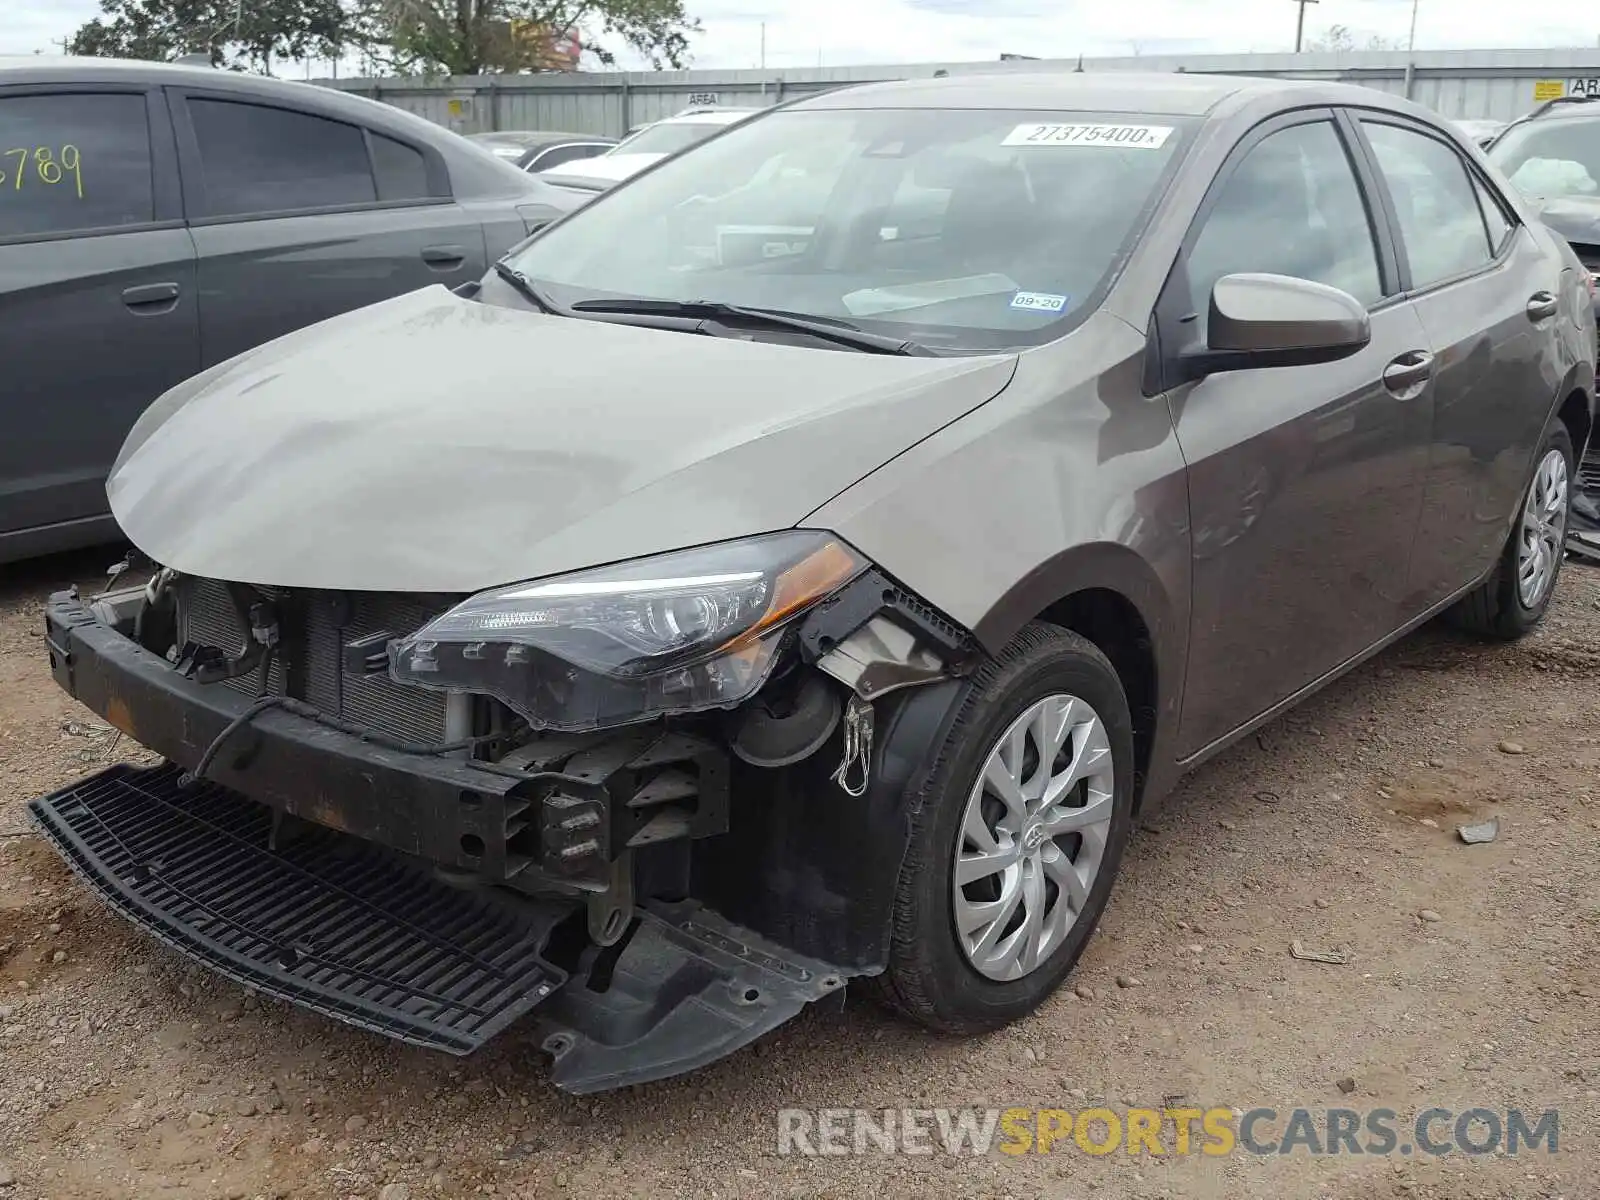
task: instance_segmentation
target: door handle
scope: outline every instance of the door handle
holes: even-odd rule
[[[175,305],[180,295],[180,289],[177,283],[167,282],[126,288],[121,294],[122,301],[129,308],[136,311],[168,310]]]
[[[1533,294],[1529,299],[1526,310],[1528,318],[1532,321],[1536,322],[1553,317],[1558,314],[1559,304],[1557,297],[1550,292],[1542,290]]]
[[[445,268],[455,268],[465,261],[465,251],[463,247],[455,245],[426,246],[421,252],[421,260],[430,266]]]
[[[1387,390],[1400,399],[1411,399],[1418,395],[1432,376],[1434,355],[1428,351],[1414,350],[1396,357],[1384,369],[1381,377]]]

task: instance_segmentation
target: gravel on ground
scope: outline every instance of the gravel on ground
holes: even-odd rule
[[[104,551],[0,569],[0,1200],[267,1197],[338,1198],[721,1196],[726,1197],[1203,1197],[1275,1200],[1580,1200],[1595,1195],[1600,1153],[1600,571],[1570,563],[1545,628],[1517,645],[1483,646],[1429,626],[1202,768],[1161,809],[1144,814],[1108,913],[1074,977],[1035,1016],[995,1035],[966,1040],[930,1036],[851,996],[838,1008],[810,1011],[752,1047],[688,1077],[578,1100],[555,1091],[533,1043],[517,1029],[463,1061],[404,1047],[254,996],[185,963],[98,904],[25,825],[27,800],[141,751],[53,687],[45,662],[41,602],[66,580],[94,584]],[[1367,1109],[1559,1110],[1559,1154],[1308,1156],[1087,1154],[1067,1139],[1048,1155],[779,1155],[778,1110],[1151,1107]],[[1493,842],[1467,845],[1456,828],[1500,819]]]

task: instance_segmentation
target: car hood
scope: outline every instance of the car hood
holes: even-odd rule
[[[1534,203],[1542,222],[1571,242],[1592,246],[1600,245],[1600,197],[1562,197],[1550,199],[1536,199]]]
[[[999,393],[1015,370],[1015,356],[913,358],[724,338],[560,317],[470,302],[437,285],[308,327],[210,369],[163,395],[131,430],[107,484],[112,511],[126,536],[152,559],[186,573],[257,584],[349,590],[463,592],[668,550],[787,528],[900,452]]]

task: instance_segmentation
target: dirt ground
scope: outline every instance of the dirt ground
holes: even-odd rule
[[[1482,647],[1430,627],[1198,772],[1160,811],[1146,814],[1107,916],[1071,983],[1032,1018],[998,1035],[967,1041],[927,1036],[851,996],[840,1009],[809,1012],[755,1046],[692,1076],[579,1101],[554,1091],[531,1041],[513,1032],[467,1061],[410,1049],[257,998],[189,967],[98,905],[24,824],[25,801],[138,750],[60,694],[47,676],[39,604],[66,580],[95,581],[101,552],[0,569],[0,1200],[150,1197],[718,1196],[1257,1197],[1279,1200],[1482,1200],[1595,1197],[1600,1148],[1600,571],[1569,563],[1548,625],[1518,646]],[[1402,1118],[1428,1107],[1559,1110],[1558,1154],[1316,1157],[1088,1155],[1067,1142],[1048,1155],[803,1157],[777,1154],[778,1109],[1160,1106],[1392,1109]],[[1493,845],[1462,845],[1456,825],[1495,815],[1503,826]],[[1295,959],[1292,941],[1349,955],[1342,965]]]

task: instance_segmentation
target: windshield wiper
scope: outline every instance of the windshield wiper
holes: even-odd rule
[[[684,301],[638,298],[634,299],[597,299],[574,302],[570,308],[575,312],[653,315],[693,319],[738,322],[800,332],[867,352],[912,356],[931,356],[934,352],[919,343],[896,337],[871,333],[846,323],[781,311],[706,300]]]
[[[523,296],[547,313],[563,315],[563,310],[552,300],[527,276],[502,260],[494,263],[494,270],[499,277],[509,284]]]

